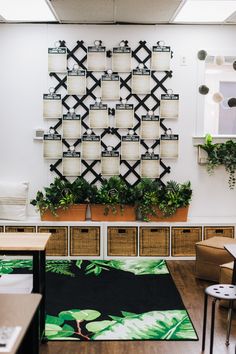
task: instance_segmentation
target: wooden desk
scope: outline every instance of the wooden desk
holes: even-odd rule
[[[35,354],[39,352],[39,340],[38,331],[39,319],[37,310],[41,301],[42,295],[38,294],[0,294],[0,327],[5,326],[18,326],[22,327],[21,331],[18,336],[16,341],[10,353],[11,354],[16,354],[22,346],[22,352]]]
[[[232,284],[236,285],[236,245],[234,244],[226,244],[224,247],[232,256],[234,259],[234,263],[232,279]]]
[[[45,254],[46,246],[51,234],[49,233],[0,233],[0,255],[22,255],[33,256],[33,293],[38,293],[42,294],[42,300],[40,306],[40,337],[42,340],[45,330],[45,264],[46,258]]]

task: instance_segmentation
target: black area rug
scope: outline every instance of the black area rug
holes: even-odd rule
[[[46,335],[49,340],[198,340],[197,335],[178,291],[167,268],[165,261],[159,260],[142,260],[113,260],[109,261],[99,260],[85,260],[69,261],[65,260],[55,261],[47,261],[46,269],[47,273],[46,286],[47,291],[46,306],[47,315],[46,322]],[[27,273],[32,266],[30,261],[5,261],[0,261],[0,273],[4,274],[14,272]]]

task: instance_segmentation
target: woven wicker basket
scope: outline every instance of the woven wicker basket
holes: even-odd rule
[[[0,232],[3,232],[4,230],[3,226],[0,226]]]
[[[31,233],[36,232],[36,227],[34,226],[6,226],[5,228],[5,232],[22,233]]]
[[[199,241],[201,241],[201,227],[189,227],[191,228],[183,227],[184,228],[178,227],[173,227],[172,230],[172,256],[195,256],[195,243]]]
[[[137,256],[137,228],[135,227],[108,227],[108,232],[107,239],[108,245],[108,250],[107,252],[108,256]]]
[[[99,256],[100,254],[100,228],[98,227],[71,227],[70,232],[70,255],[73,256]]]
[[[217,236],[225,237],[234,238],[234,228],[233,226],[219,227],[210,227],[206,226],[208,227],[204,227],[204,239],[206,239]]]
[[[67,235],[68,235],[67,227],[55,227],[45,226],[42,226],[38,227],[38,232],[45,233],[51,233],[51,236],[47,244],[46,250],[46,254],[49,256],[67,256],[68,254],[68,239]]]
[[[155,228],[147,227],[140,227],[140,246],[139,252],[140,256],[168,256],[169,254],[169,243],[170,231],[169,227],[159,227]]]

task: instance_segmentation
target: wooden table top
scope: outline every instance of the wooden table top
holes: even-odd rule
[[[16,341],[10,353],[8,354],[13,354],[17,353],[17,351],[36,311],[41,301],[42,295],[38,294],[0,294],[0,327],[6,326],[9,327],[14,326],[18,326],[22,327],[21,331],[18,336]]]
[[[0,233],[0,251],[41,251],[45,250],[48,241],[51,235],[50,233]]]
[[[231,243],[224,245],[224,247],[236,260],[236,244],[229,244]]]

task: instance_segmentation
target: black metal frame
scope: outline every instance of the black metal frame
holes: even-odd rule
[[[164,84],[165,84],[166,80],[172,77],[172,71],[165,71],[162,78],[158,79],[155,71],[151,71],[151,77],[155,84],[150,93],[141,97],[136,94],[132,94],[130,82],[132,77],[131,73],[124,74],[123,72],[120,78],[120,89],[125,89],[129,92],[125,100],[135,99],[134,112],[136,123],[133,129],[135,133],[139,129],[141,122],[138,112],[140,108],[147,111],[151,110],[154,111],[160,106],[160,100],[157,98],[156,93],[157,89],[161,89],[167,94],[167,89]],[[97,79],[92,71],[87,71],[87,77],[93,80],[94,84],[89,88],[87,88],[86,95],[79,97],[73,94],[72,96],[75,101],[73,108],[76,109],[79,105],[86,111],[81,117],[81,123],[84,130],[89,128],[85,121],[89,114],[89,109],[85,102],[88,98],[94,100],[97,98],[93,92],[96,88],[101,86],[101,79]],[[87,49],[84,45],[84,41],[77,41],[76,46],[71,50],[67,47],[67,59],[73,59],[81,68],[87,70],[84,64],[87,58]],[[89,182],[93,184],[104,181],[101,173],[97,173],[94,167],[98,164],[100,164],[100,160],[95,160],[91,162],[81,159],[84,170],[81,175],[85,179],[90,175],[93,179]],[[132,175],[134,180],[131,185],[136,185],[140,180],[140,175],[135,169],[140,163],[140,159],[135,162],[120,160],[120,164],[124,166],[125,170],[128,169],[124,174],[119,176],[130,186],[132,182],[128,182],[127,178]],[[146,64],[151,58],[151,51],[146,44],[146,41],[139,41],[139,45],[132,52],[132,56],[138,64],[142,63],[147,68]],[[118,128],[109,127],[109,128],[104,129],[101,135],[101,143],[104,150],[108,147],[102,139],[108,134],[114,135],[119,141],[115,149],[118,149],[121,145],[121,136]],[[60,89],[67,89],[66,82],[66,77],[61,78],[57,73],[50,73],[50,76],[56,80],[55,93]],[[66,180],[67,178],[62,175],[58,168],[62,161],[62,159],[58,159],[55,163],[50,165],[50,170],[56,173],[61,178]],[[158,179],[163,185],[162,179],[166,174],[170,173],[170,168],[160,159],[160,164],[163,170]],[[155,149],[160,143],[160,139],[156,140],[149,147],[146,140],[141,139],[140,142],[141,146],[147,150],[150,148]],[[67,101],[70,96],[66,94],[62,99],[62,104],[68,111],[69,107]],[[164,119],[160,119],[160,126],[165,133],[167,129],[164,123]],[[58,127],[62,124],[62,120],[60,119],[53,128],[57,132]],[[149,97],[155,102],[153,106],[149,106],[148,101]],[[67,148],[71,145],[63,138],[62,142]],[[66,47],[66,41],[60,41],[60,47]],[[81,139],[77,139],[73,145],[76,146],[81,143]],[[147,53],[142,60],[140,56],[140,51]],[[111,51],[106,52],[107,57],[111,57]],[[114,114],[114,110],[109,110],[109,114]],[[80,54],[81,59],[79,59],[77,53]],[[128,45],[128,40],[124,42]]]
[[[40,311],[39,320],[39,337],[41,341],[45,341],[45,336],[44,338],[45,330],[45,268],[46,256],[46,252],[45,250],[37,251],[31,250],[33,251],[24,251],[20,250],[12,251],[0,250],[0,255],[13,255],[20,256],[18,255],[28,256],[32,256],[33,258],[33,288],[32,292],[37,293],[42,295],[42,298],[39,307],[39,313]]]

